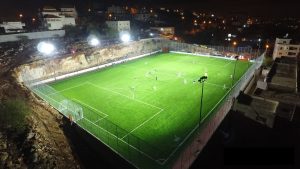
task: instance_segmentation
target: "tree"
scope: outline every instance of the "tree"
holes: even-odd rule
[[[71,25],[66,25],[62,28],[64,29],[66,33],[65,36],[68,37],[76,37],[81,35],[82,33],[82,31],[79,27]]]

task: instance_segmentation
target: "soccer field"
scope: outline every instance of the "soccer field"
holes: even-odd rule
[[[199,77],[207,74],[208,78],[204,87],[202,121],[204,121],[211,111],[222,99],[226,93],[230,90],[235,61],[210,57],[203,57],[184,54],[166,53],[162,54],[157,54],[120,64],[111,66],[98,71],[92,72],[55,82],[49,85],[57,91],[54,93],[47,93],[45,98],[50,103],[54,100],[60,102],[63,100],[57,100],[56,95],[60,94],[81,106],[83,110],[83,118],[75,123],[96,137],[124,158],[141,168],[152,168],[157,165],[163,168],[167,165],[174,152],[182,145],[188,135],[199,123],[199,117],[201,90],[201,86],[198,82]],[[237,61],[235,77],[236,82],[245,73],[250,65],[249,62],[241,61]],[[136,162],[135,158],[139,158],[140,163]]]

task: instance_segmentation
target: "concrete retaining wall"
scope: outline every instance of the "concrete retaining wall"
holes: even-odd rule
[[[16,76],[19,82],[30,81],[40,81],[48,79],[54,78],[75,72],[98,66],[103,65],[123,60],[127,60],[139,56],[143,56],[144,54],[148,54],[152,52],[159,51],[161,48],[161,40],[149,39],[135,42],[131,42],[130,44],[121,44],[108,47],[95,49],[91,52],[87,53],[83,53],[65,56],[57,58],[49,58],[42,60],[32,62],[21,66],[15,69]]]

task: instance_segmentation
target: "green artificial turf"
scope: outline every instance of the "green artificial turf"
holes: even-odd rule
[[[84,74],[50,84],[58,93],[78,104],[82,106],[84,118],[76,122],[77,124],[86,130],[123,157],[137,166],[141,168],[151,168],[159,166],[165,168],[169,160],[187,136],[195,127],[199,122],[199,117],[201,90],[201,86],[198,82],[199,77],[207,73],[208,77],[204,87],[203,108],[202,118],[203,122],[210,112],[230,89],[232,81],[231,76],[233,73],[235,61],[210,57],[205,57],[171,53],[158,54],[113,66],[94,72]],[[236,68],[236,81],[244,74],[250,64],[248,62],[238,61]],[[46,100],[55,100],[54,94],[48,93]]]

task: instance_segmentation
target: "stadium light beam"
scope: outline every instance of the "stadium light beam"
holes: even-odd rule
[[[55,50],[55,47],[52,43],[48,42],[40,42],[37,47],[38,51],[43,54],[48,55],[52,54]]]
[[[131,37],[129,33],[125,33],[121,34],[121,37],[120,38],[122,42],[126,43],[130,41],[131,39]]]
[[[202,84],[202,91],[201,96],[200,107],[199,122],[199,128],[202,120],[202,109],[203,105],[202,107],[203,103],[203,96],[204,92],[203,91],[204,87],[204,83],[207,79],[209,77],[205,76],[203,76],[197,81]]]

